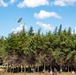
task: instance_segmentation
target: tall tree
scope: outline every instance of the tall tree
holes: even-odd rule
[[[0,38],[0,65],[3,64],[4,58],[6,54],[5,47],[5,40],[3,36]]]
[[[62,23],[59,28],[58,33],[60,35],[62,31]]]
[[[30,36],[34,35],[33,27],[30,27],[30,28],[28,32],[29,37]]]
[[[71,32],[71,27],[69,27],[68,30],[68,35],[71,35],[72,31]]]
[[[57,26],[54,31],[55,36],[58,32],[57,28]]]

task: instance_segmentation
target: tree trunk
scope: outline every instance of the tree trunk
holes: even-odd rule
[[[38,64],[37,71],[38,73],[39,71],[39,66]]]
[[[24,75],[26,75],[26,66],[24,66]]]
[[[69,71],[69,64],[68,66],[68,73]]]
[[[21,64],[21,72],[23,72],[23,66]]]
[[[46,70],[45,65],[44,63],[44,72]]]
[[[62,69],[60,64],[60,73],[62,73]]]
[[[8,72],[8,67],[9,67],[7,63],[6,72]]]

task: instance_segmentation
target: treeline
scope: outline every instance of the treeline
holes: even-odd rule
[[[0,39],[0,62],[1,66],[3,64],[8,64],[8,65],[13,67],[16,66],[23,66],[25,67],[30,66],[34,66],[38,68],[37,70],[39,71],[39,67],[42,66],[44,66],[44,70],[46,66],[51,66],[49,67],[55,66],[55,67],[59,66],[61,68],[63,66],[67,66],[69,71],[69,67],[72,68],[76,69],[76,35],[74,32],[73,35],[71,29],[69,26],[68,30],[64,29],[65,30],[62,30],[62,26],[61,24],[59,28],[56,27],[54,31],[55,32],[48,31],[50,32],[46,32],[46,34],[41,33],[41,31],[39,28],[38,30],[35,34],[33,28],[34,27],[30,27],[30,29],[26,32],[25,28],[24,27],[23,25],[23,30],[19,32],[16,33],[12,32],[12,33],[7,36],[9,37],[3,37],[3,35]]]

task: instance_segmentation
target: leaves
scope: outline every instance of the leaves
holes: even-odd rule
[[[58,30],[57,26],[54,32],[53,33],[50,31],[45,34],[41,34],[41,30],[39,29],[38,31],[34,33],[33,28],[34,27],[30,27],[30,29],[26,32],[24,27],[22,28],[24,29],[19,32],[14,34],[14,33],[9,34],[7,38],[4,39],[4,37],[1,37],[0,40],[0,55],[1,63],[5,63],[1,61],[3,61],[7,62],[8,60],[11,64],[11,62],[14,62],[14,64],[21,64],[26,65],[24,64],[33,65],[43,65],[43,64],[47,65],[54,64],[62,66],[65,65],[73,66],[76,65],[76,34],[71,34],[71,28],[67,29],[69,30],[67,32],[66,29],[62,30],[62,25],[60,25],[59,30]],[[16,58],[18,59],[15,59]]]

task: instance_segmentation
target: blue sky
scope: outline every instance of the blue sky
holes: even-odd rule
[[[41,28],[41,31],[45,33],[45,32],[50,30],[53,31],[54,31],[54,30],[56,26],[59,27],[61,23],[64,30],[65,28],[68,29],[68,27],[71,27],[73,32],[74,29],[76,33],[76,0],[0,0],[0,36],[6,36],[13,31],[16,33],[17,32],[21,30],[23,25],[25,24],[25,28],[27,31],[30,27],[31,26],[32,26],[35,32],[40,28]],[[19,23],[16,21],[20,18],[22,18],[22,21]]]

